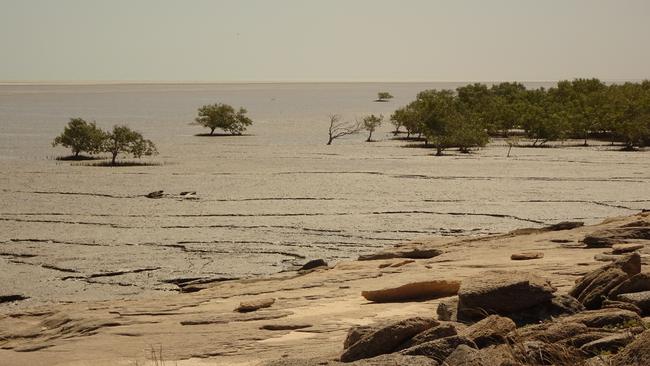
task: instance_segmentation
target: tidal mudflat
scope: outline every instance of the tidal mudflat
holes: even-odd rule
[[[497,140],[474,154],[461,154],[451,151],[444,157],[434,157],[429,149],[405,148],[405,141],[393,140],[388,123],[375,135],[379,142],[365,143],[363,135],[345,137],[326,147],[328,113],[339,113],[349,120],[367,113],[386,115],[424,89],[441,85],[405,84],[299,84],[291,85],[225,85],[2,86],[0,90],[0,278],[6,292],[24,295],[28,299],[5,306],[20,307],[46,303],[141,297],[178,291],[177,283],[247,277],[292,269],[315,257],[334,263],[402,242],[438,236],[477,236],[575,219],[592,225],[607,217],[631,214],[647,207],[650,200],[650,163],[645,152],[623,152],[602,142],[593,141],[591,147],[577,147],[570,141],[552,148],[515,148],[509,158],[505,142]],[[51,141],[70,117],[81,116],[104,127],[126,122],[155,141],[161,154],[150,161],[161,165],[137,167],[92,167],[80,162],[58,161],[53,158],[68,153],[64,149],[50,147]],[[247,107],[256,123],[245,136],[225,137],[194,136],[205,131],[189,125],[198,106],[218,100]],[[396,98],[387,104],[371,102],[377,90],[390,90]],[[146,198],[147,193],[162,190],[166,195],[158,199]],[[180,192],[197,192],[188,198]]]

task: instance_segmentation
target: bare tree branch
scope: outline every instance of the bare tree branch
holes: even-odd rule
[[[341,116],[336,114],[330,114],[329,138],[327,144],[327,145],[331,145],[332,141],[337,138],[347,135],[357,134],[363,129],[363,125],[362,121],[349,122],[341,121]]]

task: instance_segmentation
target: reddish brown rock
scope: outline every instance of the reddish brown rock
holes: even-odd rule
[[[416,317],[394,322],[383,327],[364,336],[346,349],[339,359],[343,362],[350,362],[373,357],[383,354],[391,353],[403,343],[417,334],[439,324],[435,319]]]
[[[589,273],[576,282],[576,285],[570,290],[569,294],[579,300],[587,309],[598,309],[602,304],[603,299],[607,297],[611,291],[619,285],[640,272],[641,268],[641,259],[638,252],[623,256],[614,262],[604,266]]]
[[[241,304],[234,311],[241,312],[250,312],[258,310],[263,308],[267,308],[271,306],[275,303],[275,299],[271,298],[264,299],[260,299],[249,301],[239,303]]]
[[[510,319],[496,315],[492,315],[470,326],[462,331],[461,334],[473,341],[480,349],[491,345],[504,343],[507,334],[516,329],[516,324]]]
[[[420,299],[427,299],[441,297],[452,296],[457,294],[460,287],[460,282],[456,281],[438,280],[433,281],[428,281],[411,283],[397,287],[371,291],[363,291],[361,295],[369,301],[378,302],[395,302]]]
[[[517,271],[492,271],[484,272],[464,280],[459,291],[458,318],[462,320],[482,319],[490,314],[499,314],[504,315],[526,309],[547,301],[551,300],[556,289],[545,279],[532,273]]]
[[[623,243],[619,244],[616,244],[612,245],[612,253],[615,254],[620,254],[632,252],[644,248],[644,244],[628,244]]]
[[[511,260],[531,260],[544,258],[544,253],[540,252],[524,252],[520,253],[516,253],[511,255]]]

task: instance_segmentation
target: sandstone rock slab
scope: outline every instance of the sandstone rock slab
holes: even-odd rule
[[[440,280],[428,281],[410,283],[398,287],[369,291],[363,291],[361,295],[369,301],[378,302],[396,302],[421,299],[428,299],[440,297],[452,296],[457,294],[460,287],[460,282],[456,281]]]
[[[544,253],[540,252],[523,252],[519,253],[515,253],[511,255],[511,260],[531,260],[544,258]]]
[[[241,312],[250,312],[258,310],[263,308],[267,308],[271,306],[275,303],[275,298],[267,298],[263,299],[259,299],[250,301],[241,302],[239,306],[234,311]]]

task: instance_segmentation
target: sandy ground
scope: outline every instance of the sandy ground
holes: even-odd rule
[[[599,229],[619,226],[638,220],[650,221],[650,213],[610,219],[596,226],[587,226],[567,231],[542,232],[514,235],[499,235],[480,238],[440,239],[409,243],[408,246],[443,249],[444,254],[430,259],[423,259],[398,267],[379,268],[384,264],[402,262],[397,259],[373,261],[344,261],[327,270],[322,269],[307,273],[288,272],[255,279],[223,282],[198,292],[156,298],[106,301],[81,301],[70,304],[6,310],[0,318],[0,359],[3,365],[145,365],[161,353],[167,365],[255,365],[265,360],[287,357],[334,357],[340,352],[347,328],[355,324],[368,324],[391,318],[417,315],[434,316],[438,300],[392,304],[369,303],[359,295],[362,290],[385,288],[422,280],[443,279],[461,280],[469,275],[488,269],[518,269],[537,272],[549,279],[564,294],[579,276],[603,264],[594,260],[594,255],[602,253],[608,249],[585,249],[580,241],[585,235]],[[246,314],[234,313],[233,309],[242,301],[275,297],[276,303],[269,308]],[[510,254],[523,251],[542,251],[545,255],[543,259],[524,261],[511,261]],[[274,331],[259,329],[268,324],[277,325],[302,325],[303,329]],[[643,264],[648,264],[649,246],[641,250]]]

